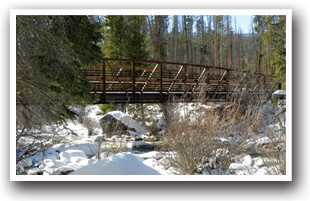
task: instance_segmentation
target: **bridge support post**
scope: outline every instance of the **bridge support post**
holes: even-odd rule
[[[226,98],[226,102],[228,100],[228,96],[230,92],[230,85],[231,71],[229,70],[227,70],[227,81],[226,85],[227,83],[226,92],[226,97],[225,95]]]
[[[104,104],[106,101],[106,86],[105,86],[106,84],[105,73],[106,75],[105,70],[105,60],[103,60],[102,71],[102,87],[103,85],[102,94],[102,100]]]
[[[160,89],[159,96],[159,102],[163,102],[162,91],[163,93],[162,78],[162,63],[160,62],[158,63],[159,67],[159,91]]]
[[[135,82],[135,62],[132,61],[131,63],[132,71],[132,99],[131,99],[134,104],[136,101],[136,97]]]
[[[184,65],[184,93],[183,91],[184,95],[184,98],[187,98],[187,76],[188,78],[187,73],[187,65]]]
[[[263,91],[264,93],[267,89],[266,82],[266,77],[267,76],[263,75]]]

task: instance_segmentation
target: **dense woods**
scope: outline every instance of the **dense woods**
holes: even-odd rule
[[[182,16],[104,16],[101,18],[104,22],[103,30],[104,38],[103,48],[105,57],[116,58],[147,59],[207,65],[232,68],[249,71],[270,74],[278,74],[285,75],[285,33],[286,25],[285,16],[253,16],[252,30],[248,33],[243,33],[237,26],[236,19],[232,16],[195,16],[186,15]]]
[[[16,56],[17,69],[16,82],[17,116],[17,125],[24,129],[45,124],[46,122],[56,122],[68,117],[69,114],[66,105],[86,102],[92,99],[88,92],[92,87],[78,76],[83,66],[97,63],[101,61],[102,55],[101,49],[97,44],[102,39],[102,35],[98,31],[98,27],[93,18],[89,18],[85,16],[17,16],[16,33],[16,45],[17,49]]]

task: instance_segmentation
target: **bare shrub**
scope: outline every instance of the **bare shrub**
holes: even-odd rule
[[[104,152],[101,156],[101,158],[104,158],[109,156],[113,154],[122,153],[120,152],[128,151],[128,143],[125,136],[122,137],[112,138],[111,141],[105,141],[101,148],[102,148]]]
[[[250,94],[241,93],[235,96],[232,103],[225,105],[219,105],[208,109],[203,103],[199,103],[195,104],[197,108],[192,111],[193,114],[189,114],[189,111],[184,111],[182,116],[175,113],[175,110],[166,110],[172,118],[170,120],[168,134],[164,140],[164,149],[171,153],[167,155],[170,161],[171,166],[175,168],[180,174],[227,174],[228,167],[233,160],[235,156],[242,154],[245,150],[247,140],[259,133],[262,129],[263,111],[262,106],[266,100],[266,96],[257,97]]]
[[[43,153],[51,147],[55,145],[63,142],[66,140],[67,134],[56,134],[55,128],[56,128],[60,125],[48,125],[44,126],[37,126],[36,129],[17,129],[16,132],[16,174],[20,174],[24,172],[24,161],[39,153]]]
[[[285,113],[285,109],[281,108],[279,110],[274,117],[275,118],[275,122],[277,122],[274,127],[270,128],[266,131],[267,136],[269,140],[268,143],[265,143],[259,146],[258,147],[259,152],[262,156],[262,158],[265,164],[266,168],[265,168],[268,173],[268,174],[275,175],[286,175],[286,129],[285,124],[286,120]]]

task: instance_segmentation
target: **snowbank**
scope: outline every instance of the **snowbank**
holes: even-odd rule
[[[141,158],[130,154],[120,153],[122,154],[117,154],[99,161],[97,163],[88,165],[81,168],[69,174],[72,175],[160,175],[160,173],[159,172],[144,164],[143,163]]]

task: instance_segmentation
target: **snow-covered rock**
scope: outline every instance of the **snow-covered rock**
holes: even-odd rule
[[[259,138],[256,140],[256,145],[263,145],[261,146],[271,143],[271,139],[270,141],[269,137],[265,137],[267,136]]]
[[[228,171],[237,175],[251,175],[256,174],[258,167],[256,165],[252,166],[252,159],[250,155],[246,155],[236,163],[231,163],[229,167]]]
[[[83,160],[83,159],[87,159],[87,157],[83,151],[77,150],[67,150],[65,151],[60,153],[60,161],[64,163],[64,164],[71,163],[69,162],[73,163],[77,163]]]
[[[120,111],[112,111],[103,116],[100,120],[100,124],[102,128],[102,131],[107,134],[107,137],[111,137],[112,135],[116,135],[121,136],[125,134],[127,135],[128,134],[132,136],[138,136],[146,134],[148,134],[148,131],[141,125],[133,119],[128,115]]]
[[[262,158],[258,158],[254,160],[254,164],[258,167],[263,167],[265,164],[264,160]]]
[[[30,169],[28,172],[28,175],[43,175],[44,170],[39,168],[32,168],[34,169]]]
[[[252,161],[252,159],[250,155],[245,155],[247,156],[243,157],[242,161],[243,159],[243,165],[248,166],[246,167],[251,167]]]
[[[155,146],[149,143],[144,142],[140,141],[134,141],[132,144],[132,149],[141,150],[154,150]]]
[[[21,163],[23,166],[23,167],[27,168],[25,167],[29,167],[33,165],[33,161],[29,158],[22,160]]]
[[[160,175],[159,172],[144,164],[143,163],[141,158],[137,156],[135,156],[131,154],[121,153],[122,154],[117,154],[99,161],[96,163],[85,166],[69,174],[72,175]]]
[[[133,119],[128,115],[122,112],[118,111],[113,111],[106,114],[107,115],[112,115],[115,119],[119,120],[123,123],[130,128],[133,128],[137,131],[135,132],[128,132],[132,135],[136,135],[138,134],[140,135],[147,134],[148,132],[145,128],[136,121]]]
[[[165,167],[170,166],[170,162],[168,158],[163,158],[159,160],[159,164],[160,164]]]
[[[231,163],[228,169],[230,171],[234,171],[239,170],[248,171],[248,167],[246,165],[238,163]]]
[[[163,158],[165,156],[161,153],[156,151],[150,151],[152,152],[148,152],[141,154],[138,155],[138,156],[144,159],[152,159],[159,160]]]
[[[276,100],[282,99],[280,100],[286,99],[286,91],[284,90],[277,90],[279,91],[275,91],[272,95],[272,97]]]
[[[286,95],[286,91],[284,90],[278,90],[276,91],[272,94],[279,95]]]

